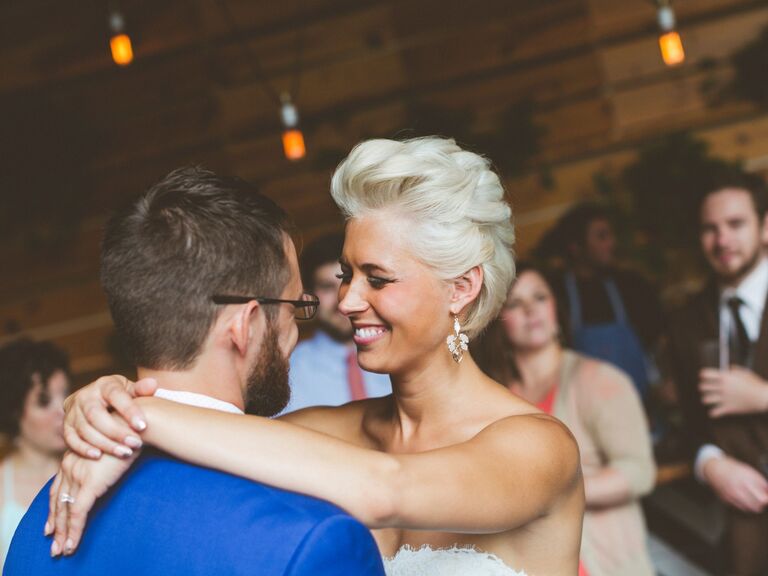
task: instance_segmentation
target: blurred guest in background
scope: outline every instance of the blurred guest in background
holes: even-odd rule
[[[10,449],[0,465],[0,523],[0,561],[4,561],[13,534],[27,508],[40,489],[57,470],[65,445],[63,437],[63,404],[70,385],[68,361],[66,354],[50,342],[36,342],[23,339],[9,343],[0,349],[0,426],[10,444]]]
[[[363,370],[358,366],[356,349],[352,339],[353,329],[350,320],[338,311],[338,294],[341,270],[339,262],[344,240],[343,234],[332,234],[320,238],[308,245],[301,255],[300,266],[304,289],[317,295],[320,301],[315,319],[317,328],[314,336],[297,344],[290,361],[291,399],[285,412],[318,405],[337,406],[355,400],[391,394],[391,384],[388,375],[371,373]]]
[[[768,235],[764,184],[756,179],[742,177],[714,187],[705,193],[699,206],[701,247],[712,274],[703,290],[691,298],[672,322],[670,337],[671,356],[682,411],[695,455],[694,471],[698,479],[710,486],[728,508],[727,541],[731,574],[752,575],[768,573],[768,420],[768,317],[765,306],[768,289],[768,265],[764,248]]]
[[[563,309],[563,316],[568,319],[568,339],[574,349],[587,355],[612,363],[629,375],[643,400],[647,399],[649,385],[656,378],[651,360],[663,330],[663,313],[657,292],[641,275],[616,265],[616,241],[610,210],[598,204],[585,201],[571,210],[557,223],[556,232],[565,268],[553,284],[556,296]]]
[[[558,418],[568,426],[578,442],[585,482],[586,504],[581,560],[589,576],[648,576],[654,574],[646,546],[646,528],[638,500],[652,489],[656,477],[648,426],[638,395],[626,375],[607,363],[585,357],[562,347],[555,299],[550,285],[541,271],[529,266],[520,266],[503,311],[474,351],[481,367],[492,377],[526,400]]]

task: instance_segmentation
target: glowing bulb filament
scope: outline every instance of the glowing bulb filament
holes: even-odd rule
[[[282,137],[285,157],[293,161],[301,159],[305,156],[306,152],[303,134],[300,130],[296,128],[284,130]]]
[[[674,30],[663,34],[659,38],[659,43],[664,63],[668,66],[674,66],[683,62],[685,58],[684,50],[679,33]]]
[[[120,66],[125,66],[131,63],[133,59],[133,52],[130,38],[127,34],[121,33],[113,36],[110,40],[110,45],[113,61]]]

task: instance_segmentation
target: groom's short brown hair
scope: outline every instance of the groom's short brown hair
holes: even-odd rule
[[[107,226],[102,246],[101,278],[119,338],[136,365],[149,368],[175,370],[188,368],[197,357],[219,309],[210,299],[215,294],[237,294],[279,297],[288,280],[289,274],[284,245],[288,218],[283,210],[249,183],[235,178],[223,177],[201,168],[182,168],[172,172],[126,209],[114,216]]]

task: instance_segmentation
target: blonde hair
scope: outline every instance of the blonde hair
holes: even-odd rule
[[[332,177],[331,192],[334,200],[347,219],[356,218],[384,211],[397,217],[406,218],[413,223],[408,240],[415,256],[432,268],[442,280],[454,279],[478,265],[483,269],[483,282],[479,295],[469,307],[463,322],[463,330],[471,337],[478,335],[499,312],[505,300],[515,273],[513,253],[514,229],[511,220],[511,209],[504,197],[504,190],[497,174],[492,171],[489,160],[459,147],[452,138],[426,137],[402,141],[375,139],[359,143],[338,167]]]

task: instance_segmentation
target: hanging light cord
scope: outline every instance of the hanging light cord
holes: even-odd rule
[[[225,0],[218,0],[218,4],[233,35],[240,41],[242,49],[254,78],[259,82],[267,96],[279,107],[283,104],[283,98],[267,80],[264,71],[250,45],[237,24]],[[304,39],[300,29],[296,30],[294,72],[289,97],[294,102],[298,100],[301,70],[303,61]]]

